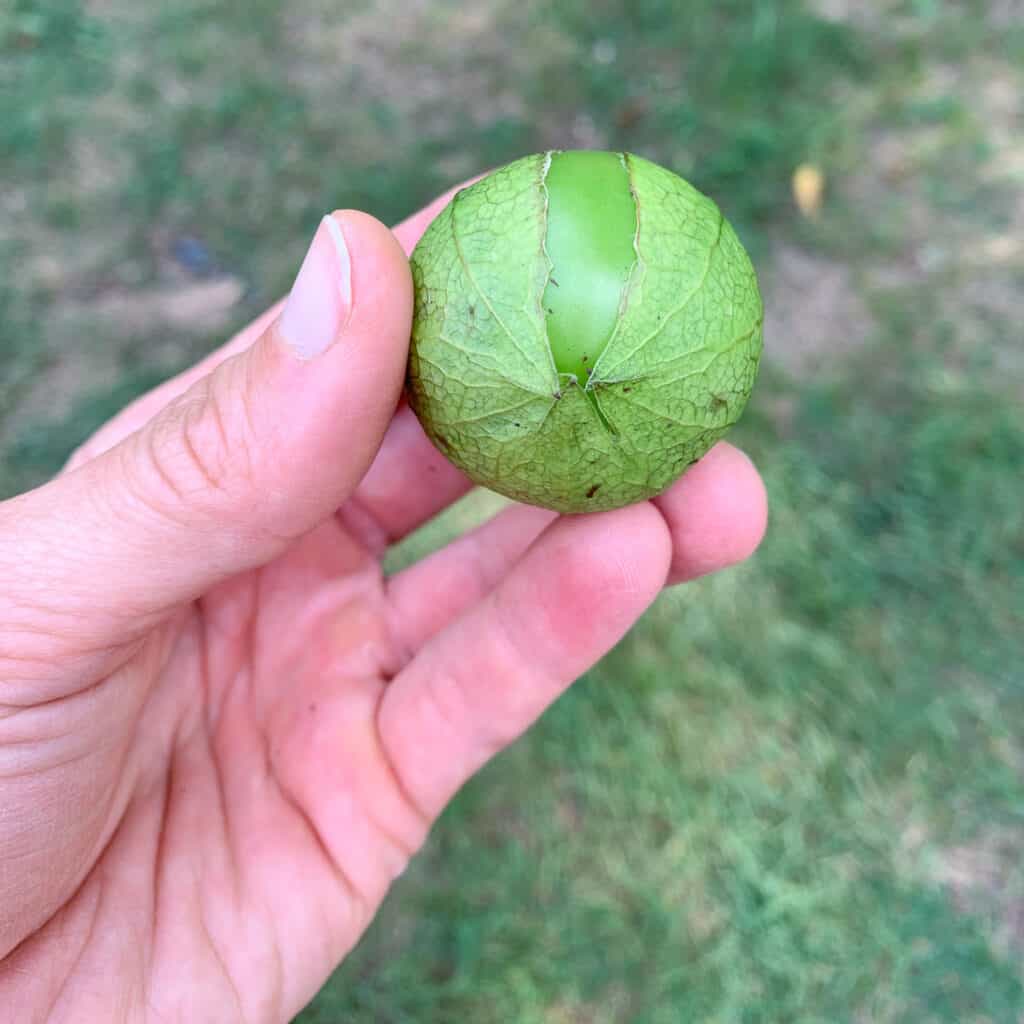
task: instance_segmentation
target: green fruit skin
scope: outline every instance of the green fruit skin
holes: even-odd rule
[[[635,204],[635,260],[624,282],[615,318],[587,377],[559,371],[549,342],[544,297],[552,279],[587,271],[587,265],[553,267],[546,250],[548,198],[545,181],[555,154],[529,155],[498,170],[458,194],[429,226],[411,257],[416,305],[407,380],[408,399],[431,441],[476,483],[516,500],[569,514],[616,508],[658,495],[739,419],[754,383],[762,347],[763,307],[753,266],[738,238],[713,201],[668,170],[633,154],[619,154]],[[592,186],[583,172],[581,188]]]

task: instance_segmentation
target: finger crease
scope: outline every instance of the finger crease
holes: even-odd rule
[[[388,691],[384,690],[375,707],[373,715],[373,734],[384,766],[398,795],[416,820],[418,826],[424,836],[428,833],[434,817],[415,799],[407,786],[395,760],[392,756],[380,725],[380,716]],[[414,849],[407,852],[410,857],[415,853]],[[400,848],[405,849],[404,843]]]
[[[361,926],[370,920],[371,914],[370,908],[361,890],[341,864],[340,859],[334,856],[316,823],[300,801],[293,795],[274,769],[273,760],[268,739],[264,735],[263,748],[263,757],[267,776],[273,783],[282,799],[293,811],[303,824],[329,866],[339,885],[355,908],[357,916],[356,924]]]
[[[363,499],[354,494],[337,510],[336,517],[344,528],[371,554],[379,557],[395,540],[391,533],[368,507]]]

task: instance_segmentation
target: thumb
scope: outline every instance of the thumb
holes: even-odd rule
[[[412,282],[405,256],[389,230],[368,215],[345,210],[322,220],[280,318],[245,351],[221,364],[126,440],[76,470],[0,506],[0,620],[19,634],[19,619],[33,635],[60,633],[70,623],[93,644],[129,639],[177,604],[194,598],[230,575],[263,564],[335,511],[352,492],[374,457],[399,398],[407,355],[412,305]]]

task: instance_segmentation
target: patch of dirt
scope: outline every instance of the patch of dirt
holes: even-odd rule
[[[117,382],[123,374],[113,351],[94,352],[75,347],[70,338],[60,351],[60,357],[46,364],[27,381],[23,390],[13,399],[11,408],[4,408],[0,417],[0,451],[22,434],[26,423],[37,427],[41,424],[59,421],[83,395],[99,392]],[[50,338],[54,346],[62,339]]]
[[[1003,955],[1024,951],[1024,870],[1021,865],[1021,852],[1024,848],[1024,831],[1006,828],[987,832],[969,844],[937,850],[931,859],[931,878],[948,891],[955,906],[963,912],[990,917],[996,925],[993,941],[995,948]]]
[[[895,865],[897,872],[906,878],[916,880],[924,878],[946,891],[957,911],[979,917],[991,923],[990,940],[994,952],[1003,957],[1020,956],[1024,951],[1024,867],[1021,856],[1024,845],[1024,830],[1007,827],[994,828],[981,834],[968,843],[952,846],[940,846],[932,842],[929,828],[920,821],[913,821],[907,825],[901,837]]]
[[[180,349],[189,339],[204,339],[226,330],[237,316],[237,307],[245,292],[242,280],[226,276],[210,280],[185,282],[169,287],[143,289],[111,288],[93,298],[64,300],[49,323],[49,344],[61,356],[34,376],[30,385],[17,400],[17,417],[5,417],[0,424],[0,444],[4,444],[6,431],[16,432],[24,422],[45,423],[61,419],[83,395],[101,392],[123,377],[123,352],[142,338],[146,347],[148,363],[175,366],[180,360]],[[104,340],[102,345],[84,348],[74,342],[81,335]],[[168,337],[176,339],[170,343],[157,340]]]
[[[106,326],[111,333],[124,337],[165,327],[200,335],[211,334],[226,328],[232,320],[233,312],[246,290],[241,280],[233,275],[212,280],[193,282],[170,288],[140,289],[113,289],[76,310],[73,305],[67,310],[70,317],[82,313]]]
[[[332,93],[346,97],[349,117],[354,108],[387,105],[389,115],[407,123],[414,137],[444,139],[455,130],[484,129],[502,120],[526,116],[519,84],[524,78],[537,76],[546,64],[568,57],[573,43],[536,23],[528,16],[535,0],[484,0],[469,7],[446,7],[443,12],[426,0],[381,0],[362,11],[339,17],[337,4],[319,0],[288,16],[289,45],[304,57],[290,72],[293,83],[315,100]],[[330,117],[330,111],[317,102],[310,105],[315,116]],[[514,26],[519,45],[507,46],[510,26]],[[381,140],[394,129],[378,124]],[[455,174],[471,173],[475,168],[458,167]]]
[[[1024,21],[1024,0],[989,0],[986,12],[986,19],[991,26],[998,29],[1008,29],[1020,26]]]
[[[922,19],[906,14],[906,4],[901,0],[810,0],[809,5],[812,12],[824,20],[842,24],[847,24],[864,31],[876,33],[883,32],[891,36],[908,37],[923,31]]]
[[[1024,221],[1024,189],[1019,187],[1024,181],[1024,133],[1020,130],[1024,120],[1024,82],[1019,72],[1004,63],[985,62],[978,71],[983,80],[977,94],[979,108],[986,124],[992,153],[981,169],[985,179],[991,181],[1007,181],[1016,185],[1018,225]],[[1024,22],[1024,9],[1020,15]]]
[[[825,20],[846,24],[865,30],[886,33],[891,36],[911,37],[925,33],[930,27],[930,17],[908,12],[907,0],[810,0],[809,7],[817,15]],[[996,29],[1006,29],[1020,25],[1024,18],[1024,0],[989,0],[984,16],[987,24]],[[959,9],[958,13],[966,18],[977,18],[976,7],[961,0],[945,0],[944,6],[948,9]]]
[[[447,180],[458,180],[482,169],[472,161],[472,150],[457,146],[454,154],[444,154],[451,137],[476,131],[486,133],[503,121],[533,120],[542,147],[607,148],[610,138],[589,114],[573,112],[571,103],[531,100],[522,87],[523,82],[542,82],[580,57],[579,41],[553,27],[549,19],[533,15],[544,8],[540,0],[483,0],[469,7],[439,7],[424,0],[382,0],[365,10],[339,18],[336,4],[319,0],[288,16],[288,44],[303,57],[289,71],[293,83],[311,98],[311,117],[328,122],[333,112],[320,101],[329,93],[346,96],[346,125],[362,119],[360,144],[370,151],[388,151],[393,136],[440,142],[437,169]],[[615,60],[614,45],[606,40],[597,42],[589,56],[599,64]],[[399,125],[374,123],[372,111],[383,103]]]
[[[870,157],[842,182],[843,195],[860,217],[893,216],[891,231],[898,230],[899,251],[865,264],[859,277],[869,291],[891,292],[905,286],[930,291],[927,323],[948,325],[954,331],[955,345],[947,358],[965,363],[980,358],[1003,376],[1018,375],[1024,365],[1024,353],[1016,342],[1024,310],[1024,188],[1024,146],[1019,128],[1024,112],[1024,84],[1019,71],[1005,62],[979,56],[956,66],[937,61],[925,67],[906,98],[925,106],[954,97],[970,118],[894,127],[883,122],[873,127]],[[965,149],[974,132],[988,150],[978,156],[972,173],[965,173]],[[932,191],[949,187],[951,191],[944,205]]]
[[[774,361],[793,375],[811,374],[826,363],[837,353],[845,353],[864,344],[873,329],[872,318],[855,287],[848,267],[783,242],[777,242],[774,247],[765,281],[765,358]]]
[[[544,1024],[606,1024],[625,1019],[630,1009],[630,1000],[628,992],[621,986],[617,985],[602,994],[601,1003],[585,1002],[558,1002],[544,1010]]]

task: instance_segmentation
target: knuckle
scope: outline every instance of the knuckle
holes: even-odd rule
[[[161,509],[186,506],[192,511],[214,511],[252,491],[256,475],[254,457],[255,445],[251,436],[251,420],[245,410],[245,402],[226,397],[224,388],[208,377],[175,401],[139,435],[142,458],[138,460],[143,477],[138,489]]]
[[[183,412],[178,440],[181,458],[188,475],[194,478],[200,488],[210,493],[230,496],[240,483],[245,481],[250,475],[246,470],[248,460],[246,456],[247,447],[244,438],[235,439],[218,389],[209,388],[203,401],[188,404]]]

